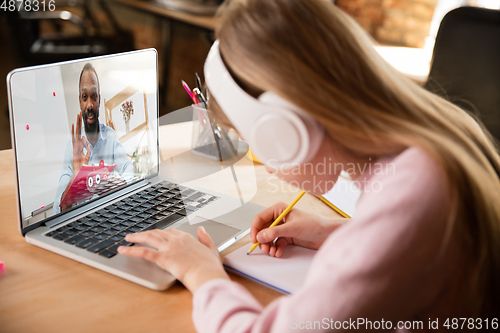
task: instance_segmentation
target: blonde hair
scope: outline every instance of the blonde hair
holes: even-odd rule
[[[223,5],[219,13],[220,19],[216,32],[223,58],[237,81],[245,88],[254,92],[272,91],[302,108],[323,124],[329,136],[345,149],[357,154],[372,156],[397,153],[411,146],[421,147],[441,165],[448,177],[451,205],[444,246],[452,233],[458,230],[470,254],[470,293],[475,299],[473,306],[478,314],[493,314],[499,311],[499,300],[495,299],[500,293],[500,158],[490,136],[474,118],[461,109],[422,88],[396,71],[379,56],[366,33],[348,16],[327,0],[229,0]],[[228,123],[217,104],[212,99],[210,107],[219,118]]]

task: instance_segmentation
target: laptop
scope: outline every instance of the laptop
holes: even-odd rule
[[[165,290],[175,282],[174,277],[151,262],[118,254],[117,246],[135,246],[123,240],[127,234],[154,229],[176,228],[196,236],[197,227],[203,226],[212,237],[220,252],[248,233],[253,217],[264,208],[251,203],[242,204],[238,199],[195,186],[187,186],[160,175],[158,111],[158,63],[156,49],[143,50],[13,70],[7,77],[11,130],[17,185],[16,191],[19,231],[29,243],[155,290]]]

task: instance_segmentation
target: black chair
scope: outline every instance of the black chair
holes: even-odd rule
[[[451,11],[443,18],[438,31],[435,43],[429,78],[425,86],[429,90],[446,98],[453,103],[465,109],[476,113],[494,137],[500,140],[500,11],[473,7],[461,7]]]
[[[93,18],[87,1],[83,1],[72,1],[83,10],[84,16],[80,17],[68,11],[59,10],[42,12],[10,11],[5,12],[7,24],[11,38],[11,43],[15,52],[16,59],[22,66],[41,64],[82,58],[86,57],[134,50],[133,35],[119,26],[104,0],[99,1],[102,10],[114,30],[112,34],[104,35]],[[79,28],[79,34],[68,36],[60,29],[62,22],[69,22]],[[40,33],[39,21],[47,21],[52,23],[56,32],[48,36]]]

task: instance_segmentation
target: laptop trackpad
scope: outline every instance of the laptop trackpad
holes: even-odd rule
[[[192,235],[197,239],[197,231],[198,227],[203,226],[206,231],[211,237],[217,247],[221,245],[224,241],[226,241],[231,237],[237,234],[240,230],[199,216],[196,216],[192,221],[188,221],[175,228],[176,230],[180,230],[188,233]]]

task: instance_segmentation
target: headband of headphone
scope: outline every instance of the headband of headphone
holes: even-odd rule
[[[219,48],[218,39],[212,46],[205,63],[204,68],[205,79],[211,94],[227,117],[232,123],[243,139],[247,141],[255,156],[267,165],[278,168],[290,168],[302,163],[306,162],[315,156],[322,141],[324,131],[322,126],[309,115],[290,102],[271,92],[265,92],[256,99],[243,90],[234,80],[223,62]]]

